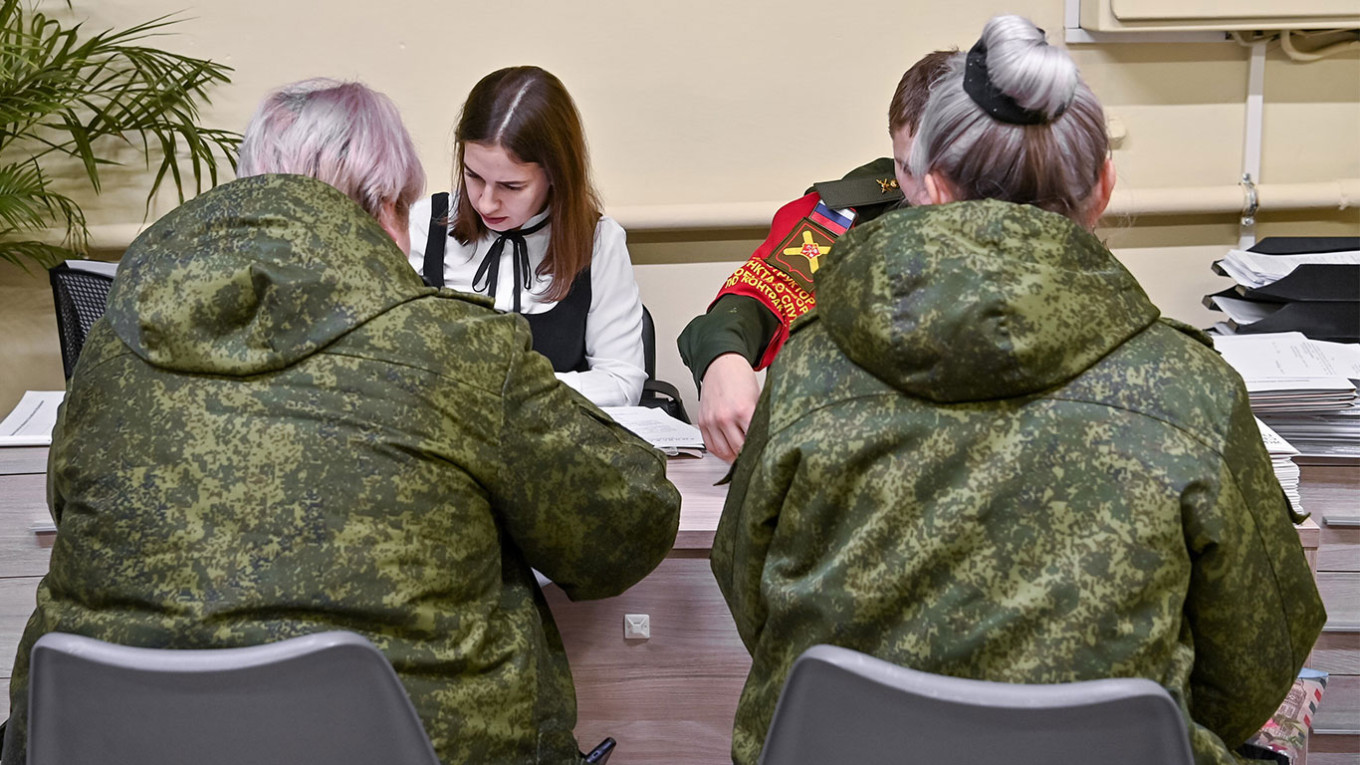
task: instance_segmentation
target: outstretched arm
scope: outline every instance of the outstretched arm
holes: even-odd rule
[[[680,495],[665,477],[664,456],[615,423],[579,394],[557,381],[546,358],[531,351],[527,324],[519,322],[516,347],[503,387],[504,414],[500,441],[503,466],[495,477],[490,492],[509,537],[523,552],[528,563],[557,583],[571,599],[603,598],[619,594],[653,570],[671,548],[678,526]]]

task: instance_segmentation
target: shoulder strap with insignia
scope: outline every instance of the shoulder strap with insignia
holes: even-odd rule
[[[889,175],[885,177],[865,177],[815,183],[813,188],[830,208],[835,209],[898,204],[904,199],[895,177]]]

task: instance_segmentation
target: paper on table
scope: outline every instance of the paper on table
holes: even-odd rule
[[[1272,469],[1289,501],[1296,511],[1303,512],[1299,491],[1300,471],[1292,458],[1300,453],[1297,449],[1260,419],[1256,417],[1256,422],[1272,462]]]
[[[64,391],[27,391],[20,401],[6,418],[0,422],[0,446],[45,446],[51,444],[52,431],[56,423],[58,408],[64,396]]]
[[[1349,344],[1310,340],[1300,332],[1248,335],[1214,336],[1214,346],[1248,383],[1256,382],[1266,384],[1273,380],[1288,380],[1291,389],[1328,390],[1355,388],[1347,381],[1360,378],[1360,347]],[[1263,389],[1279,389],[1287,386],[1275,385]]]
[[[698,428],[674,418],[657,408],[637,406],[633,407],[602,407],[603,411],[625,428],[667,454],[673,456],[683,454],[700,457],[704,448],[701,434]]]
[[[1261,433],[1264,444],[1271,455],[1294,455],[1300,453],[1274,430],[1260,419],[1256,417],[1256,423]]]

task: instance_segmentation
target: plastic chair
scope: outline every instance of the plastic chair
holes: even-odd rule
[[[685,423],[690,423],[678,390],[673,384],[656,379],[655,327],[652,317],[647,308],[643,305],[643,317],[642,328],[644,352],[644,366],[647,376],[639,405],[662,409],[671,416]]]
[[[252,647],[206,650],[170,650],[126,647],[75,635],[49,632],[33,647],[30,673],[28,759],[30,765],[98,764],[103,765],[304,765],[439,764],[416,713],[390,663],[370,642],[355,633],[332,631]]]
[[[1183,715],[1164,688],[1145,678],[1122,678],[1049,685],[1010,684],[933,675],[909,669],[848,649],[819,644],[806,651],[794,663],[777,705],[761,759],[762,765],[892,764],[1009,765],[1193,765]]]
[[[93,271],[71,268],[65,262],[49,270],[49,277],[53,291],[65,378],[70,379],[84,343],[93,324],[105,311],[108,294],[113,281],[111,276]]]

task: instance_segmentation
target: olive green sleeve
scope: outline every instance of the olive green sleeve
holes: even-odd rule
[[[748,652],[754,652],[768,617],[768,607],[762,595],[761,583],[771,542],[778,524],[787,482],[769,473],[768,457],[770,405],[768,384],[761,395],[747,433],[747,439],[732,470],[729,490],[716,532],[711,557],[711,567]]]
[[[1220,737],[1230,749],[1239,746],[1272,715],[1292,685],[1325,620],[1325,612],[1291,520],[1289,510],[1242,389],[1223,452],[1216,496],[1190,491],[1184,530],[1193,566],[1185,610],[1195,649],[1189,706],[1193,719]]]
[[[682,359],[692,373],[701,393],[702,378],[708,367],[718,356],[728,353],[739,353],[754,367],[780,328],[780,318],[754,298],[729,294],[718,298],[706,313],[693,319],[682,332],[677,342]]]
[[[622,592],[652,571],[671,549],[678,527],[680,496],[665,476],[665,456],[617,424],[574,390],[556,380],[547,358],[530,351],[528,324],[521,320],[516,327],[516,349],[510,360],[503,390],[504,415],[501,439],[502,466],[491,489],[492,500],[510,539],[522,550],[528,563],[554,581],[572,600],[611,597]]]

